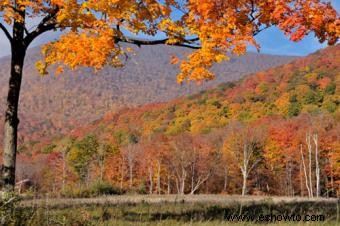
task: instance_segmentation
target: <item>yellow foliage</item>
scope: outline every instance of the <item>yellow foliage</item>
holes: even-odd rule
[[[275,102],[275,104],[279,110],[283,115],[287,115],[288,111],[288,110],[290,95],[289,93],[283,93]]]

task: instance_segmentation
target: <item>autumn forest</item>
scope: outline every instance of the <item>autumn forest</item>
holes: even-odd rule
[[[45,142],[27,142],[20,145],[19,165],[17,171],[18,180],[30,179],[34,189],[55,195],[78,196],[89,196],[90,186],[96,186],[100,183],[112,185],[112,193],[135,192],[145,194],[193,194],[210,193],[329,197],[338,197],[340,192],[339,151],[339,94],[337,85],[339,81],[340,49],[337,45],[281,66],[247,76],[239,81],[223,83],[215,88],[162,103],[156,103],[134,108],[127,108],[116,112],[108,113],[102,118],[94,122],[75,129],[64,135],[52,138]]]

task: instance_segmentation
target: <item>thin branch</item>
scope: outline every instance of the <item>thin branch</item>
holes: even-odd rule
[[[2,206],[0,206],[0,208],[2,208],[11,203],[11,202],[15,202],[13,201],[17,198],[15,197],[13,197],[8,200],[9,201],[4,202]]]
[[[144,45],[156,45],[167,44],[168,38],[156,40],[146,40],[129,37],[118,37],[120,38],[116,38],[116,42],[120,42],[132,44],[136,45],[139,47],[143,46]],[[196,38],[186,39],[183,40],[183,42],[180,42],[172,44],[169,44],[167,45],[178,46],[193,49],[201,49],[201,46],[197,45],[195,45],[195,42],[199,41],[199,39],[197,36]],[[253,32],[254,37],[255,36],[259,34],[262,31],[270,27],[271,26],[265,26],[263,28]],[[119,27],[116,28],[119,29]]]
[[[128,43],[136,45],[140,47],[140,46],[145,45],[154,45],[167,44],[167,41],[169,40],[168,38],[156,40],[145,40],[132,38],[124,37],[122,38],[118,38],[117,41],[120,42]],[[169,45],[184,47],[194,49],[200,49],[201,47],[188,44],[184,44],[187,43],[192,43],[197,40],[198,40],[198,38],[194,38],[192,39],[188,39],[183,42],[185,43],[180,43],[168,44]]]
[[[271,25],[266,25],[266,26],[258,30],[253,32],[253,36],[255,36],[259,34],[261,32],[269,28],[270,26]]]
[[[8,31],[5,26],[1,23],[0,24],[1,31],[2,29],[3,31],[8,39],[10,40],[8,41],[12,42],[13,39]]]
[[[210,172],[205,176],[207,177],[204,177],[201,181],[201,177],[200,176],[195,187],[191,190],[190,194],[193,195],[204,182],[205,184],[205,181],[207,181],[211,175],[211,172]]]
[[[252,165],[249,169],[248,171],[248,175],[252,170],[261,160],[262,159],[257,159]]]
[[[59,11],[59,9],[57,6],[52,12],[45,17],[43,19],[39,24],[36,29],[27,35],[24,41],[26,46],[27,46],[37,37],[43,33],[54,29],[57,28],[57,24],[55,22],[51,22],[52,18],[53,20],[54,18]]]

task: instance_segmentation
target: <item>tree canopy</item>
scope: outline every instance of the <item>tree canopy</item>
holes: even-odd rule
[[[108,0],[90,0],[86,1],[72,0],[51,0],[47,1],[39,0],[2,0],[0,4],[0,14],[8,25],[15,23],[22,23],[25,27],[24,45],[28,45],[38,36],[46,31],[59,29],[64,31],[60,39],[43,46],[44,60],[36,64],[41,73],[45,73],[48,65],[56,63],[61,63],[73,69],[79,66],[89,66],[100,70],[104,65],[121,66],[124,55],[131,50],[119,44],[123,42],[139,45],[147,45],[164,44],[182,46],[197,49],[183,59],[173,58],[172,63],[180,63],[180,72],[178,76],[178,83],[186,80],[197,81],[214,78],[214,74],[208,70],[212,65],[228,58],[227,53],[243,54],[248,44],[260,48],[254,37],[259,32],[271,26],[277,26],[294,41],[299,41],[310,32],[314,32],[320,42],[326,41],[330,44],[336,43],[340,33],[338,15],[330,3],[318,0],[202,0]],[[30,28],[26,27],[27,18],[42,18],[40,23],[36,27]],[[10,40],[13,39],[4,25],[0,24],[1,28]],[[57,72],[63,72],[63,66],[58,66]]]

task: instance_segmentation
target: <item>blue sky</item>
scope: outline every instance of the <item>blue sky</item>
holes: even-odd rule
[[[256,38],[261,45],[261,52],[264,53],[282,55],[295,55],[302,56],[307,55],[321,48],[326,47],[326,44],[320,44],[313,34],[311,34],[306,37],[301,41],[296,43],[289,40],[279,29],[273,27],[259,34]],[[332,5],[336,8],[337,12],[340,13],[340,0],[331,0]]]
[[[280,55],[291,55],[304,56],[316,51],[317,50],[326,46],[326,44],[320,44],[313,34],[311,34],[306,37],[301,41],[296,43],[289,40],[281,31],[274,27],[266,30],[259,34],[256,38],[261,46],[261,53]],[[0,57],[3,56],[8,55],[10,52],[9,44],[4,35],[0,30]],[[47,33],[35,40],[31,47],[39,45],[48,41],[52,40],[56,37],[56,33],[51,32]],[[340,0],[331,0],[331,2],[340,14]],[[251,52],[255,49],[250,48]]]

